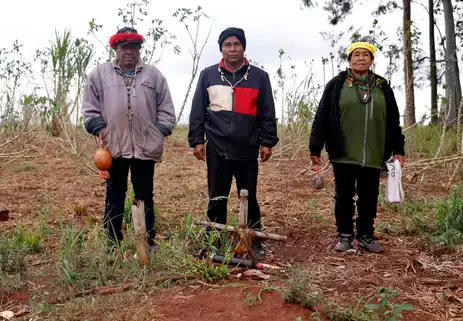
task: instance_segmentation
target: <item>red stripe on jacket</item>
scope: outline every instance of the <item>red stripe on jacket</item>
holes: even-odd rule
[[[257,104],[259,93],[258,89],[249,88],[235,87],[234,90],[234,112],[242,114],[252,115],[253,116],[257,116]]]

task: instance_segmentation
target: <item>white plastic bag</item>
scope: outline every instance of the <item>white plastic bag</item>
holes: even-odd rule
[[[404,198],[404,194],[402,186],[402,171],[399,159],[394,161],[386,161],[387,171],[388,169],[388,174],[385,193],[386,201],[390,203],[399,203],[403,202]]]

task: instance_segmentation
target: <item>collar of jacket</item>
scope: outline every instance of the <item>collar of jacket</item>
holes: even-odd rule
[[[114,69],[122,70],[122,69],[119,64],[116,57],[112,61],[112,65]],[[144,63],[142,59],[139,59],[139,61],[136,66],[136,69],[138,73],[143,67],[144,65]]]
[[[342,86],[344,83],[347,77],[347,69],[340,72],[337,78],[337,84]],[[380,79],[384,80],[383,83],[383,91],[390,88],[390,81],[387,81],[387,79],[373,72],[373,75],[375,79]]]
[[[222,58],[219,64],[219,68],[224,72],[230,73],[234,73],[225,65],[224,59]],[[247,58],[245,57],[243,57],[243,62],[241,66],[235,73],[239,73],[241,71],[245,69],[249,66],[249,62]]]

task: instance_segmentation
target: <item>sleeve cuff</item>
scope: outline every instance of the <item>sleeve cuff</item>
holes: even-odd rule
[[[85,122],[85,127],[87,131],[93,135],[97,136],[102,129],[106,126],[105,122],[102,116],[96,116],[89,119]]]
[[[171,135],[172,133],[172,131],[169,126],[166,125],[162,123],[156,123],[155,125],[165,137]]]

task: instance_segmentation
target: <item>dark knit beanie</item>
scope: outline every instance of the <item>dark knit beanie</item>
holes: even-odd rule
[[[225,29],[220,35],[218,40],[220,51],[222,51],[222,45],[224,41],[228,38],[232,36],[236,36],[243,46],[243,49],[246,50],[246,39],[244,31],[242,29],[233,27],[228,27],[230,28]]]

